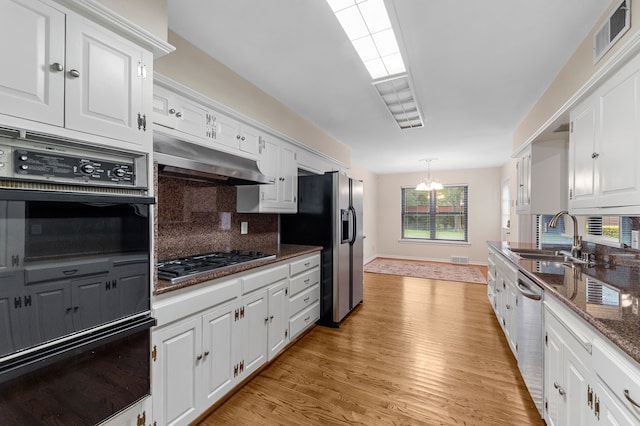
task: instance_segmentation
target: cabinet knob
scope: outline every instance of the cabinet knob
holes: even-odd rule
[[[269,318],[268,317],[264,319],[265,324],[267,324],[269,322]]]
[[[198,361],[202,360],[203,356],[202,354],[201,354],[197,356],[196,360]]]
[[[236,137],[239,141],[241,137],[242,136],[238,135]]]
[[[171,114],[175,114],[176,112],[177,111],[173,108],[169,109],[168,113]]]
[[[63,65],[57,62],[51,64],[51,68],[53,71],[57,71],[60,72],[64,70],[64,69]]]
[[[209,351],[205,351],[204,353],[204,357],[208,356],[210,353]]]
[[[554,388],[558,390],[558,393],[562,396],[564,396],[566,393],[564,389],[556,382],[554,382]]]
[[[79,71],[75,69],[71,69],[69,72],[69,74],[70,76],[75,78],[80,77],[80,73]]]
[[[270,317],[270,322],[272,322],[274,317],[272,314]]]
[[[593,152],[591,156],[592,159],[595,159],[599,157],[599,154],[595,152]]]
[[[243,135],[241,138],[241,141],[245,141],[245,137]]]
[[[182,112],[177,112],[176,111],[175,116],[178,118],[182,117],[183,113],[182,115]]]

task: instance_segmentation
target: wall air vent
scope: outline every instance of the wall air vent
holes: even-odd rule
[[[608,16],[603,24],[594,35],[594,64],[598,62],[605,54],[626,32],[630,27],[630,0],[622,0],[609,16]]]
[[[374,85],[390,113],[401,129],[406,129],[419,127],[423,127],[423,123],[418,104],[414,96],[410,81],[408,74],[404,73],[380,79],[374,80],[372,84]]]

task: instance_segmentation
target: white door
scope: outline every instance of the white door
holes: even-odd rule
[[[260,204],[267,207],[279,207],[279,193],[281,186],[279,165],[280,145],[278,142],[268,139],[264,139],[265,143],[259,158],[258,165],[261,172],[266,176],[275,178],[275,184],[270,184],[260,185],[260,191],[261,195]]]
[[[260,136],[258,130],[247,126],[243,126],[241,130],[241,137],[239,141],[239,146],[241,151],[249,153],[255,155],[259,155],[259,146]]]
[[[244,298],[244,317],[242,320],[241,364],[243,365],[242,372],[243,377],[249,375],[267,361],[267,338],[268,308],[267,291],[265,290]]]
[[[152,118],[143,109],[143,82],[147,85],[151,84],[152,75],[148,73],[147,67],[152,65],[150,54],[134,44],[92,23],[71,14],[67,19],[67,68],[65,74],[66,78],[65,127],[72,129],[113,138],[138,144],[142,143],[145,131],[150,131]]]
[[[204,388],[200,393],[206,397],[205,406],[209,406],[226,394],[235,384],[233,366],[236,360],[236,354],[234,348],[235,323],[233,314],[236,304],[228,304],[203,316],[203,361],[202,384]]]
[[[0,113],[42,122],[63,127],[64,113],[65,22],[65,14],[38,1],[29,0],[25,1],[0,0],[0,55],[2,62],[0,69]]]
[[[239,148],[239,135],[240,127],[239,122],[231,118],[221,114],[215,114],[216,126],[216,135],[215,139],[218,143],[236,150]]]
[[[282,180],[281,183],[281,200],[283,208],[288,208],[295,212],[297,210],[296,206],[297,196],[297,171],[296,152],[289,144],[281,146],[280,157],[280,167]]]
[[[589,99],[577,108],[572,114],[572,121],[571,123],[569,160],[570,164],[569,172],[570,186],[570,207],[575,208],[593,206],[596,192],[595,183],[594,158],[598,155],[595,153],[596,121],[596,115],[595,102],[591,99]]]
[[[288,335],[287,331],[288,327],[288,319],[286,313],[286,307],[288,302],[287,287],[287,280],[283,280],[281,283],[270,288],[268,292],[269,296],[268,302],[269,314],[268,339],[268,358],[270,359],[278,353],[286,344]]]
[[[198,316],[180,324],[152,332],[152,344],[156,353],[156,358],[152,366],[152,393],[154,401],[154,420],[160,425],[168,425],[187,424],[194,419],[199,410],[197,393],[200,370],[196,360],[202,349],[202,318]]]
[[[625,73],[616,76],[607,84],[608,88],[600,97],[600,121],[599,132],[600,147],[597,153],[596,163],[598,169],[600,205],[613,206],[635,205],[640,204],[640,169],[637,165],[640,157],[640,111],[640,72],[636,71],[631,74]]]
[[[565,425],[587,425],[589,419],[588,415],[591,415],[586,402],[586,398],[588,391],[588,382],[589,380],[587,370],[579,357],[574,354],[568,346],[564,346],[566,375],[563,386],[566,400],[566,406]]]

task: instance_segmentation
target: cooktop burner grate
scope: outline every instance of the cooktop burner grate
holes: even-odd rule
[[[211,271],[235,265],[242,263],[253,262],[275,258],[275,255],[266,254],[261,252],[249,251],[232,250],[227,252],[215,252],[162,261],[157,264],[158,278],[175,283],[201,275]]]

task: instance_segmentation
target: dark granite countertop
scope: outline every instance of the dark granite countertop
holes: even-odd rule
[[[244,271],[279,262],[285,261],[295,257],[321,251],[322,247],[316,246],[285,244],[255,247],[254,250],[270,254],[275,254],[275,259],[271,259],[254,262],[247,264],[240,264],[221,270],[214,270],[206,274],[174,284],[165,280],[156,279],[154,289],[154,295],[164,294],[176,290],[199,284],[203,282],[220,278]]]
[[[535,248],[533,244],[527,243],[487,242],[492,247],[500,251],[527,275],[543,286],[547,296],[553,296],[586,321],[637,362],[640,363],[640,263],[611,262],[594,266],[556,262],[545,262],[519,258],[508,248]]]

